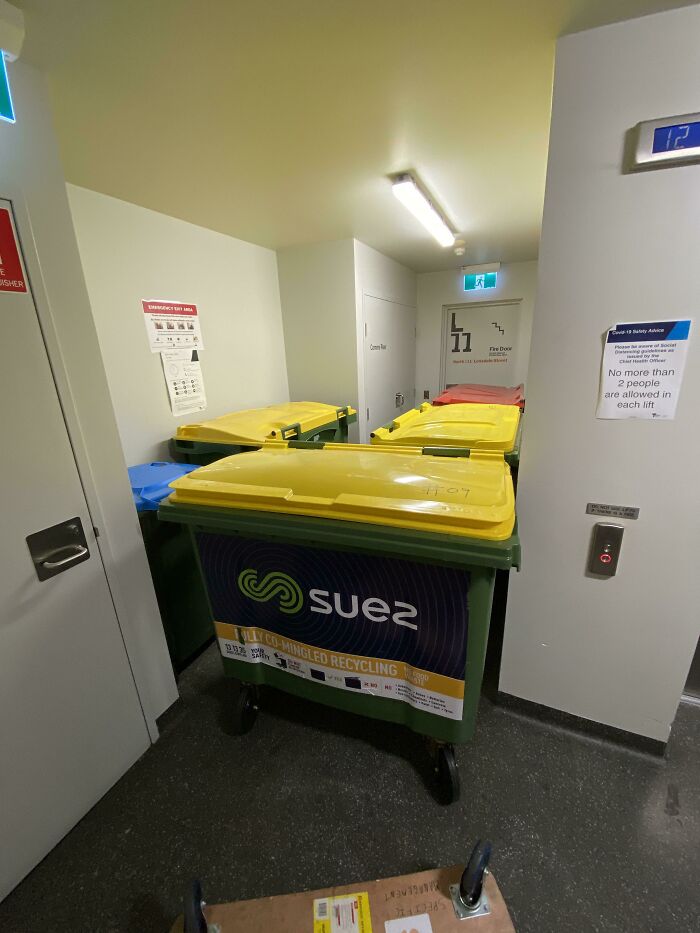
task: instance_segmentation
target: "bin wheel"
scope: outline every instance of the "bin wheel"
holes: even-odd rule
[[[207,933],[207,924],[203,909],[204,903],[202,899],[202,890],[200,882],[194,879],[188,887],[184,899],[184,933]]]
[[[439,792],[441,797],[446,804],[456,802],[460,796],[460,779],[453,746],[449,744],[445,744],[437,746],[435,765]]]
[[[461,877],[459,887],[460,898],[467,908],[472,909],[478,905],[482,896],[483,881],[490,859],[492,846],[490,842],[478,840],[475,845],[465,869]]]
[[[232,717],[232,730],[235,734],[240,735],[247,733],[251,730],[257,717],[258,707],[258,701],[257,692],[254,687],[247,685],[241,685],[235,700]]]

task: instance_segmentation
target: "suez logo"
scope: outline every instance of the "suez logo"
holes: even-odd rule
[[[258,602],[266,602],[279,595],[279,610],[286,614],[293,614],[299,612],[303,605],[303,594],[297,583],[289,576],[281,572],[268,572],[259,582],[257,570],[245,569],[239,575],[237,580],[240,591],[247,597]]]
[[[349,611],[343,607],[341,594],[318,589],[310,589],[309,598],[312,603],[310,611],[326,615],[330,615],[334,612],[341,617],[349,619],[356,618],[361,610],[365,618],[373,622],[384,622],[390,619],[397,625],[404,626],[413,630],[417,630],[417,625],[409,620],[417,618],[417,608],[406,602],[394,601],[393,608],[383,599],[376,597],[369,597],[363,600],[360,605],[358,595],[351,594]],[[329,600],[332,595],[332,605]]]
[[[316,588],[308,590],[309,611],[325,615],[335,614],[346,619],[355,619],[361,614],[370,622],[385,622],[391,620],[396,624],[416,631],[418,627],[412,620],[417,617],[417,609],[412,604],[396,600],[392,605],[378,597],[367,597],[360,603],[359,597],[353,593],[349,597],[349,606],[343,604],[348,602],[348,598],[339,593]],[[303,608],[304,597],[301,589],[295,580],[288,575],[278,571],[269,572],[259,579],[257,570],[245,569],[239,575],[237,581],[240,591],[247,597],[257,602],[267,602],[279,596],[279,609],[283,614],[296,614]]]

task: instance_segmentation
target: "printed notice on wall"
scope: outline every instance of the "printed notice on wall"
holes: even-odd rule
[[[596,415],[600,419],[674,419],[681,387],[692,320],[686,320],[628,323],[617,324],[607,332],[603,356],[599,402]]]
[[[202,349],[203,345],[199,313],[196,304],[158,300],[142,300],[145,321],[151,352],[159,352],[167,349],[182,348]]]
[[[191,348],[161,351],[161,358],[169,395],[172,413],[176,416],[203,410],[206,406],[206,400],[198,351]]]

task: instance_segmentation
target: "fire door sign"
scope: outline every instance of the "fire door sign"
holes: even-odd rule
[[[9,292],[27,292],[27,285],[22,267],[17,243],[9,210],[2,207],[0,211],[0,291]]]
[[[476,383],[490,385],[512,385],[519,381],[517,366],[521,312],[519,301],[504,301],[491,304],[482,302],[444,307],[443,312],[441,378],[443,388],[463,383]]]
[[[142,300],[144,316],[151,352],[155,353],[173,349],[202,349],[203,345],[199,312],[196,304],[162,300]]]
[[[299,545],[270,543],[211,533],[198,533],[197,544],[211,602],[220,650],[224,658],[269,668],[331,688],[400,701],[409,707],[452,720],[462,720],[467,656],[469,573],[463,570],[420,564],[400,559],[327,551]]]

